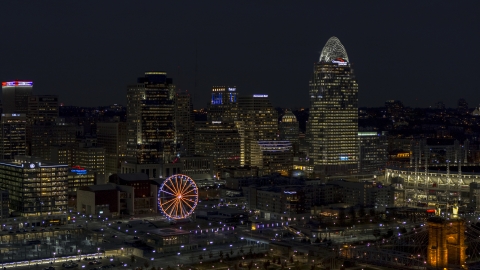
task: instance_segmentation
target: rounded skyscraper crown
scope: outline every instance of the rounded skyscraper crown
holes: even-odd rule
[[[349,61],[347,53],[344,47],[340,41],[337,37],[333,36],[327,42],[323,48],[320,57],[319,62],[330,62],[339,58],[340,58],[348,62]]]

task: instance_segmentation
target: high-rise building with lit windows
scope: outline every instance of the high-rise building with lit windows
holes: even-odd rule
[[[242,139],[242,150],[241,157],[242,165],[251,166],[254,153],[252,146],[254,146],[257,141],[271,141],[278,140],[278,114],[272,105],[267,94],[253,94],[255,95],[243,96],[239,96],[238,101],[238,118],[237,125],[241,131]]]
[[[127,151],[126,160],[127,164],[122,164],[121,173],[146,173],[151,177],[159,177],[160,165],[162,162],[166,162],[173,158],[175,149],[174,140],[174,103],[175,87],[172,82],[172,78],[167,78],[167,72],[146,72],[144,76],[137,79],[137,84],[128,86],[127,93]]]
[[[180,92],[175,94],[175,134],[176,152],[182,156],[192,156],[195,151],[194,143],[195,143],[194,133],[195,125],[195,117],[193,111],[193,103],[191,95],[187,92]]]
[[[0,188],[9,191],[10,203],[10,210],[22,216],[38,216],[64,213],[67,209],[68,197],[67,199],[68,185],[68,165],[64,164],[52,164],[43,162],[39,159],[27,156],[16,156],[13,160],[6,162],[0,162]]]
[[[211,99],[208,105],[208,110],[207,119],[210,121],[226,121],[233,122],[237,117],[236,111],[237,101],[237,90],[236,86],[213,86],[212,88]]]
[[[322,51],[318,62],[314,64],[313,78],[310,82],[310,113],[307,126],[308,139],[310,146],[309,157],[316,172],[329,174],[355,172],[358,168],[359,149],[358,144],[358,85],[355,78],[353,69],[345,49],[338,38],[332,36],[327,42]]]
[[[280,140],[290,141],[292,145],[293,151],[293,153],[298,153],[299,149],[299,142],[300,138],[299,123],[297,120],[296,116],[291,112],[293,111],[286,111],[281,120],[279,124],[279,132]]]
[[[25,114],[13,113],[4,113],[1,115],[0,128],[0,160],[12,160],[18,155],[24,156],[26,153],[26,118]]]

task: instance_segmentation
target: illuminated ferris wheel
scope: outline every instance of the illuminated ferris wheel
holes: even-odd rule
[[[168,217],[174,219],[181,219],[186,218],[192,214],[198,202],[198,189],[195,182],[188,176],[181,174],[177,174],[171,176],[164,181],[159,188],[158,193],[158,201],[159,209]]]

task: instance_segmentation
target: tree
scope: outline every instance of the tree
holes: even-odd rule
[[[378,238],[381,234],[380,229],[374,229],[372,233],[374,237]]]
[[[369,214],[371,217],[375,217],[375,213],[376,215],[375,210],[374,208],[370,208],[369,210]]]
[[[132,256],[130,258],[132,263],[136,261],[136,259],[134,255],[130,255]]]
[[[223,256],[223,251],[219,251],[219,257],[222,258],[223,258],[224,254]]]
[[[247,266],[248,269],[251,270],[253,267],[253,261],[250,261],[248,265]]]
[[[150,266],[148,261],[145,261],[144,264],[145,269],[148,269],[149,265]]]
[[[212,258],[213,256],[213,254],[211,250],[208,255],[209,255],[209,258]]]
[[[199,256],[199,260],[202,261],[203,259],[203,257],[201,253]]]

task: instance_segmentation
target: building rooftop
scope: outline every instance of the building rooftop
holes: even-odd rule
[[[132,173],[128,174],[118,174],[118,178],[125,181],[134,181],[145,180],[149,180],[149,178],[147,174],[143,173]]]
[[[95,191],[112,190],[116,190],[117,188],[118,187],[114,184],[111,184],[110,183],[106,184],[96,185],[88,186],[88,189],[91,191]]]

